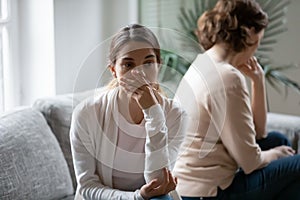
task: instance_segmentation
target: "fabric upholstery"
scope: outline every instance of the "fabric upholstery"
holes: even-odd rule
[[[77,186],[76,179],[73,164],[71,151],[70,144],[69,134],[72,114],[73,110],[76,106],[79,103],[86,98],[92,95],[94,91],[92,90],[75,94],[71,94],[59,95],[51,98],[47,98],[39,99],[34,103],[33,107],[39,110],[43,114],[47,121],[52,131],[56,137],[59,143],[63,153],[68,165],[74,188],[75,191]]]
[[[298,116],[287,115],[283,114],[273,113],[268,113],[267,128],[268,131],[278,131],[286,135],[290,140],[292,144],[292,147],[296,150],[299,155],[300,151],[300,125],[300,117]]]
[[[50,199],[58,199],[63,198],[74,193],[71,179],[67,165],[57,141],[50,129],[41,113],[31,108],[26,108],[6,114],[0,118],[0,199]]]

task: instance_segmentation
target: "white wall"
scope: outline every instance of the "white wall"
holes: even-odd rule
[[[18,0],[18,37],[19,57],[19,61],[21,96],[21,105],[27,105],[32,104],[36,99],[45,96],[50,96],[55,94],[54,73],[54,39],[53,32],[54,34],[53,25],[53,0]]]
[[[6,41],[8,45],[9,51],[9,55],[7,59],[7,66],[4,66],[3,72],[4,78],[4,106],[5,110],[10,110],[16,106],[20,105],[21,100],[20,93],[20,77],[18,72],[20,71],[19,61],[18,56],[19,58],[19,41],[18,34],[19,30],[18,23],[18,0],[12,0],[10,6],[10,19],[7,25],[8,35],[8,41]]]
[[[284,64],[295,63],[299,65],[298,69],[291,70],[286,72],[286,75],[300,84],[300,35],[299,37],[300,29],[299,13],[300,7],[300,0],[292,0],[287,13],[288,31],[282,34],[278,39],[278,44],[273,48],[275,49],[271,56],[273,59],[274,63],[280,65]],[[288,91],[288,95],[285,99],[284,88],[280,94],[272,88],[267,84],[268,95],[270,111],[289,114],[300,115],[300,94],[290,89]],[[174,28],[178,30],[180,26],[179,27],[178,20],[179,8],[173,5],[169,2],[169,6],[173,8],[172,12],[169,12],[169,16],[161,19],[163,27]],[[193,9],[194,1],[175,0],[176,4],[183,6],[187,9]],[[148,19],[142,19],[148,25],[153,26],[157,25],[157,17],[156,19],[153,11],[149,16],[154,15]],[[152,5],[157,1],[149,2],[143,1],[144,7],[141,8],[147,10],[147,6]],[[162,9],[168,9],[168,5],[161,4]],[[158,9],[153,9],[156,11]]]
[[[57,94],[69,93],[75,91],[81,91],[96,88],[98,80],[102,73],[106,68],[106,56],[105,52],[108,42],[92,51],[95,47],[110,37],[120,28],[136,20],[136,14],[129,9],[134,8],[136,1],[130,0],[82,0],[54,0],[55,42],[55,55],[56,59],[55,63],[56,73],[56,88]]]
[[[110,37],[120,28],[126,25],[137,21],[137,0],[42,0],[12,0],[18,3],[18,22],[14,23],[18,25],[14,32],[19,32],[19,38],[13,41],[14,49],[19,49],[19,61],[14,61],[19,67],[19,72],[22,76],[13,76],[20,81],[21,89],[20,87],[22,104],[29,104],[39,97],[72,92],[75,87],[75,91],[80,91],[88,89],[92,89],[98,84],[98,80],[106,66],[106,59],[105,48],[97,48],[96,51],[91,52],[95,47]],[[288,32],[281,36],[279,42],[273,55],[274,60],[278,63],[286,64],[292,62],[300,64],[300,48],[299,41],[300,23],[298,20],[298,11],[300,8],[300,1],[294,0],[291,4],[288,13]],[[287,100],[283,94],[279,94],[272,89],[268,87],[268,91],[271,111],[276,112],[300,115],[300,95],[290,90]],[[300,81],[300,69],[289,71],[288,75],[295,80]],[[178,20],[176,15],[168,20]]]
[[[286,73],[290,78],[296,81],[300,84],[300,35],[299,37],[300,29],[299,13],[300,7],[300,0],[293,0],[290,4],[287,17],[288,17],[288,31],[280,36],[278,44],[275,46],[275,50],[272,57],[276,63],[280,64],[284,64],[295,63],[299,65],[298,69],[290,70]],[[272,112],[276,112],[289,114],[300,115],[300,93],[297,93],[289,89],[287,98],[285,98],[284,91],[283,89],[281,95],[268,85],[267,90],[268,88],[268,94],[270,105],[270,109]]]

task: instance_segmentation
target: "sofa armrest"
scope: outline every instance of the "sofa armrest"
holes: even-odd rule
[[[287,136],[290,140],[292,144],[292,146],[296,151],[298,155],[300,152],[300,116],[296,116],[284,114],[274,113],[268,113],[267,118],[267,131],[278,131],[282,133]]]

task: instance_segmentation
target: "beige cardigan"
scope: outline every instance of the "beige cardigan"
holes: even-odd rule
[[[108,199],[131,200],[142,200],[138,189],[132,192],[113,189],[112,176],[113,165],[116,148],[118,133],[118,106],[117,101],[118,87],[112,90],[101,92],[101,94],[87,100],[77,106],[73,113],[70,134],[70,138],[75,172],[78,184],[76,198],[79,199],[78,193],[82,194],[84,199]],[[147,134],[145,148],[145,171],[152,171],[166,167],[173,168],[178,152],[180,144],[183,140],[186,115],[174,101],[164,98],[162,105],[156,105],[144,111],[145,127]],[[146,173],[145,178],[151,179],[151,174]]]
[[[216,196],[217,192],[217,188],[225,189],[230,185],[238,168],[241,167],[247,174],[268,164],[264,153],[256,143],[255,136],[255,132],[249,96],[244,76],[239,71],[229,64],[223,63],[215,63],[210,59],[209,55],[206,53],[197,57],[183,78],[176,93],[177,97],[188,114],[188,127],[185,141],[183,142],[181,155],[175,165],[174,171],[174,175],[178,177],[178,183],[177,190],[181,196],[198,197]]]

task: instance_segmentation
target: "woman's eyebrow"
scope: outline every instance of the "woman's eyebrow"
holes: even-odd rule
[[[146,59],[151,58],[156,56],[152,54],[147,56],[143,59]]]
[[[122,60],[134,60],[134,59],[129,57],[126,57],[122,58]]]

